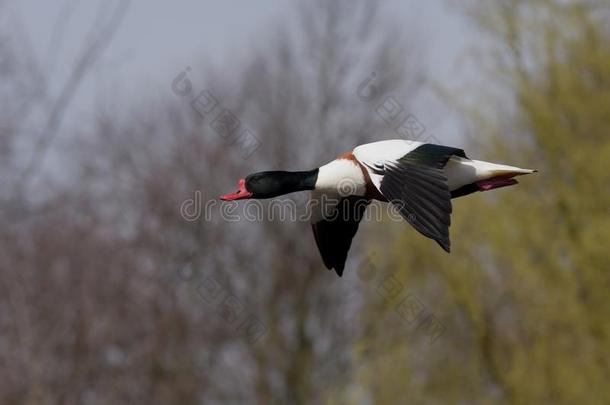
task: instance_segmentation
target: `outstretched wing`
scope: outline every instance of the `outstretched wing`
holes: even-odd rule
[[[334,269],[338,275],[342,276],[348,252],[351,246],[352,240],[358,230],[359,224],[370,202],[367,198],[353,196],[340,198],[322,198],[317,192],[312,192],[312,200],[317,206],[311,208],[317,212],[312,219],[312,228],[316,242],[325,266],[330,270]]]
[[[450,216],[452,211],[451,195],[446,176],[443,169],[451,155],[466,157],[463,150],[455,148],[431,144],[421,144],[402,156],[394,160],[377,159],[372,162],[362,162],[376,178],[374,182],[382,194],[398,209],[401,214],[417,231],[434,240],[446,251],[450,251],[449,227],[451,222]]]

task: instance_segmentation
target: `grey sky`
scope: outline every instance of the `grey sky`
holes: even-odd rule
[[[136,93],[145,86],[164,86],[186,66],[209,60],[214,65],[231,60],[231,54],[238,53],[264,39],[266,30],[276,18],[287,13],[292,2],[277,0],[248,1],[244,0],[221,1],[201,0],[184,0],[173,2],[158,0],[134,0],[121,26],[103,57],[80,89],[67,117],[68,125],[80,114],[92,112],[93,102],[99,94],[112,89],[123,98]],[[95,16],[111,12],[114,1],[51,1],[21,0],[8,3],[9,12],[14,14],[14,19],[26,32],[40,62],[52,72],[51,88],[56,91],[65,79],[84,39],[96,21]],[[415,24],[416,31],[425,41],[426,66],[433,78],[446,85],[453,85],[464,78],[470,67],[459,61],[474,36],[464,20],[442,0],[435,0],[426,2],[389,0],[387,6],[391,8],[394,15],[404,15],[405,24]],[[437,106],[424,98],[415,102],[417,116],[441,139],[451,138],[451,119],[439,119]],[[55,31],[63,34],[58,53],[50,49]],[[55,26],[61,12],[68,12],[71,17],[67,25]]]

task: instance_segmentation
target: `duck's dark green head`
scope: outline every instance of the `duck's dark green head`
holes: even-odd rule
[[[255,173],[248,176],[244,179],[240,179],[238,184],[239,188],[237,192],[221,196],[220,199],[227,201],[253,198],[258,199],[263,199],[276,197],[298,191],[309,190],[314,189],[318,173],[318,168],[311,171],[296,172],[278,171],[268,171]]]

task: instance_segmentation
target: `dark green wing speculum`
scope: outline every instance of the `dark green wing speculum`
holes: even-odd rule
[[[380,185],[380,191],[390,202],[396,206],[400,213],[417,231],[434,240],[446,251],[450,251],[449,227],[451,222],[450,216],[452,211],[451,196],[446,177],[443,170],[450,157],[454,155],[466,158],[464,151],[460,149],[432,144],[424,144],[415,149],[393,163],[387,163],[384,168],[384,176]]]

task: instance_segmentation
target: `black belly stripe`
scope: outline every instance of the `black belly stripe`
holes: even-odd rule
[[[474,183],[472,183],[463,186],[455,190],[451,191],[451,198],[456,198],[474,193],[480,191],[479,187]]]

